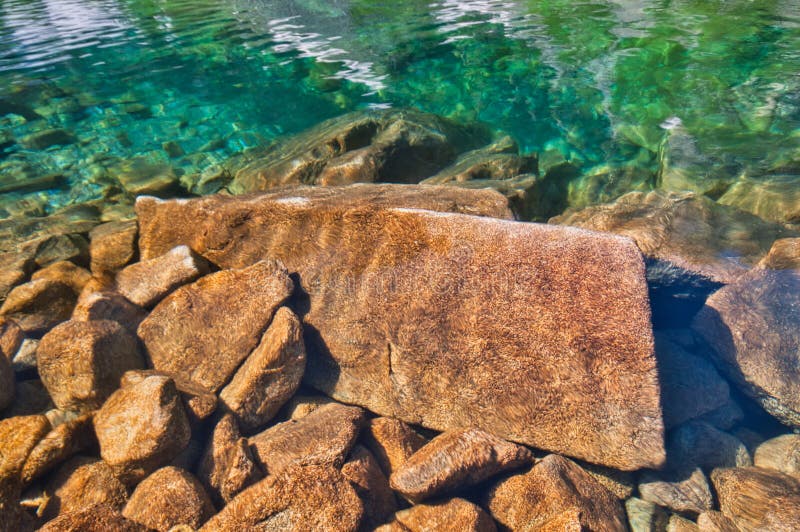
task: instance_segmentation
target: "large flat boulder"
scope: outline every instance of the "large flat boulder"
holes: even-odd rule
[[[161,201],[143,197],[137,202],[143,259],[183,243],[221,268],[240,268],[268,257],[281,260],[298,281],[300,291],[291,304],[303,318],[308,360],[305,382],[342,402],[364,406],[377,413],[438,430],[478,427],[506,439],[626,470],[660,466],[664,459],[662,415],[644,266],[640,252],[630,239],[566,227],[513,222],[482,217],[389,207],[395,203],[498,215],[502,209],[456,207],[428,192],[377,193],[357,187],[323,192],[308,189],[242,198],[207,197],[194,200]],[[462,203],[468,191],[488,200],[486,191],[458,190]]]

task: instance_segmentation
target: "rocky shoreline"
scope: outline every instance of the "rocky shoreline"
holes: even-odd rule
[[[773,217],[772,222],[696,193],[656,190],[583,198],[570,186],[570,164],[518,155],[512,144],[411,112],[327,122],[299,139],[248,158],[198,192],[240,192],[189,199],[137,198],[134,211],[81,204],[41,218],[12,218],[1,223],[0,318],[0,528],[20,530],[554,530],[791,530],[800,528],[800,424],[800,375],[797,371],[800,246],[795,227]],[[553,217],[548,225],[515,221]],[[418,184],[385,184],[403,177]]]

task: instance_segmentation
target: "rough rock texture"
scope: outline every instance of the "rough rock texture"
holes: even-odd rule
[[[21,481],[26,485],[35,479],[43,475],[65,460],[78,453],[88,450],[97,444],[94,433],[91,414],[85,414],[60,424],[54,428],[42,439],[36,445],[29,453],[21,472]]]
[[[49,519],[57,515],[84,510],[96,504],[108,504],[116,511],[121,511],[128,497],[127,489],[115,475],[111,468],[104,461],[93,458],[79,456],[72,459],[63,464],[47,482],[45,491],[50,494],[50,499],[45,509],[44,518]]]
[[[700,468],[685,467],[677,472],[671,473],[655,473],[647,472],[642,475],[639,486],[639,492],[642,499],[668,508],[677,512],[699,513],[714,508],[713,497],[705,475]]]
[[[590,474],[594,479],[621,500],[625,500],[631,497],[636,487],[636,475],[631,472],[627,472],[588,463],[579,463],[580,467]]]
[[[416,505],[408,509],[400,511],[395,514],[395,521],[405,530],[412,532],[432,532],[442,530],[447,530],[469,532],[493,532],[497,529],[494,521],[485,511],[478,506],[460,498],[454,498],[445,501]]]
[[[758,467],[776,470],[789,475],[800,476],[800,434],[787,434],[770,439],[764,442],[757,447],[754,454],[754,464]]]
[[[741,468],[719,469],[712,472],[711,479],[717,495],[722,513],[731,519],[739,529],[746,532],[753,530],[791,531],[800,529],[800,479],[776,471],[754,467]]]
[[[40,340],[31,338],[25,338],[11,361],[11,367],[17,379],[28,378],[35,378],[38,374],[38,370],[37,353]]]
[[[729,386],[707,359],[692,354],[662,335],[656,333],[656,355],[662,391],[662,404],[665,428],[669,429],[684,422],[701,416],[723,406],[730,401]]]
[[[389,485],[389,481],[383,473],[373,455],[364,446],[356,445],[351,452],[346,463],[342,466],[341,471],[354,488],[364,504],[364,516],[361,527],[371,529],[385,522],[389,516],[395,512],[397,508],[396,500]]]
[[[96,273],[105,272],[115,272],[121,269],[134,260],[137,254],[136,241],[138,234],[138,227],[136,221],[120,221],[106,223],[96,227],[89,233],[90,243],[91,271]]]
[[[736,526],[732,520],[720,512],[714,511],[702,512],[698,517],[697,522],[698,528],[700,532],[740,532],[740,529]]]
[[[273,426],[249,439],[254,456],[264,471],[270,475],[276,475],[291,464],[327,464],[340,468],[356,439],[364,419],[364,411],[357,407],[346,406],[335,403],[321,407],[302,419],[296,421],[292,420]]]
[[[225,414],[216,425],[198,468],[198,476],[219,508],[231,501],[238,493],[263,477],[254,459],[246,438],[242,438],[235,418],[229,414]]]
[[[209,267],[205,260],[197,256],[186,246],[177,246],[163,255],[136,263],[126,267],[116,275],[116,290],[133,303],[143,307],[151,307],[177,288],[195,280],[208,272]]]
[[[30,280],[35,281],[45,279],[56,282],[60,282],[71,287],[75,294],[80,294],[84,287],[91,277],[91,273],[87,270],[69,261],[57,261],[33,273]]]
[[[517,468],[533,462],[534,455],[525,447],[508,442],[478,429],[466,429],[466,430],[446,432],[434,438],[410,457],[405,463],[392,473],[390,480],[391,487],[411,501],[419,501],[479,483],[501,472]]]
[[[517,530],[558,530],[550,523],[572,509],[578,512],[580,525],[593,530],[624,530],[626,525],[624,509],[618,499],[573,462],[557,455],[548,455],[527,473],[512,476],[497,483],[489,490],[486,506],[494,518],[504,526]]]
[[[0,354],[6,358],[11,359],[18,349],[25,337],[24,333],[17,323],[13,319],[0,316]]]
[[[709,470],[718,467],[740,467],[753,465],[749,451],[742,441],[730,434],[719,430],[705,422],[694,420],[678,427],[670,434],[667,445],[670,464],[682,466],[688,464],[695,465]]]
[[[391,476],[397,470],[418,450],[427,443],[426,439],[405,423],[397,419],[384,417],[379,417],[368,420],[364,432],[365,445],[372,451],[386,475]]]
[[[784,238],[775,241],[766,256],[756,265],[760,268],[780,270],[785,269],[800,269],[800,238]]]
[[[29,453],[44,436],[50,431],[51,425],[45,416],[38,415],[20,416],[0,420],[0,495],[5,494],[7,489],[18,487],[22,470]]]
[[[694,319],[693,327],[710,345],[718,368],[747,394],[757,400],[765,410],[785,423],[800,427],[800,366],[797,359],[800,348],[800,270],[775,270],[753,269],[735,283],[721,289],[708,298],[705,306]]]
[[[149,377],[159,375],[169,377],[174,381],[176,388],[181,395],[186,413],[191,422],[198,422],[206,419],[214,413],[217,407],[217,397],[199,386],[178,376],[163,373],[156,370],[134,370],[125,373],[121,380],[121,387],[136,384]]]
[[[286,420],[291,419],[296,420],[306,416],[318,408],[335,401],[324,395],[311,395],[295,394],[282,408],[278,416]]]
[[[118,474],[127,481],[140,479],[177,456],[187,445],[191,435],[189,423],[173,380],[164,376],[154,375],[115,392],[95,415],[95,428],[103,460],[115,469]]]
[[[87,322],[71,320],[54,328],[43,337],[37,349],[37,358],[39,373],[55,404],[63,409],[93,410],[100,407],[109,395],[119,387],[120,378],[126,371],[144,367],[144,361],[135,337],[117,322],[105,320]]]
[[[45,279],[41,279],[23,284],[11,290],[0,310],[0,316],[10,317],[27,333],[41,333],[62,322],[69,319],[78,297],[70,286],[61,282]]]
[[[135,333],[139,325],[148,314],[145,310],[131,302],[121,295],[113,292],[101,291],[83,295],[79,299],[72,315],[72,320],[83,321],[110,320],[118,322],[130,331]]]
[[[698,532],[698,528],[695,522],[680,516],[676,514],[672,514],[667,525],[666,532]]]
[[[197,529],[215,513],[214,507],[203,487],[194,476],[184,470],[174,467],[165,467],[154,472],[139,484],[131,495],[122,512],[124,517],[161,532],[167,532],[174,526],[185,524]]]
[[[571,225],[621,234],[632,237],[646,256],[671,263],[682,269],[720,283],[730,283],[747,271],[748,267],[756,264],[768,251],[773,241],[782,236],[791,236],[790,232],[778,224],[766,222],[755,216],[717,203],[701,195],[657,191],[648,193],[634,192],[626,194],[613,203],[590,207],[580,211],[567,213],[552,219],[551,223]]]
[[[293,283],[283,266],[270,261],[261,261],[246,268],[222,271],[208,275],[196,282],[178,289],[160,303],[140,325],[138,331],[155,369],[178,375],[203,387],[210,392],[216,392],[229,380],[241,363],[255,348],[275,311],[293,290]]]
[[[274,417],[286,401],[292,396],[299,386],[306,366],[306,353],[303,339],[301,322],[293,312],[285,307],[277,310],[268,329],[264,334],[259,344],[235,373],[230,383],[223,388],[220,394],[220,399],[232,413],[237,416],[240,426],[246,431],[251,431],[265,424]]]
[[[138,523],[129,520],[123,517],[116,508],[107,504],[97,504],[69,513],[64,514],[50,521],[40,528],[40,532],[107,532],[112,530],[116,532],[149,532],[148,528]]]
[[[317,530],[350,532],[358,529],[364,511],[362,502],[348,481],[339,471],[328,465],[292,466],[278,476],[265,479],[243,491],[220,512],[202,527],[203,532],[242,530],[276,531],[293,530]]]
[[[299,278],[302,291],[295,304],[303,310],[309,361],[304,381],[340,401],[362,405],[375,412],[439,430],[475,426],[505,438],[623,469],[658,467],[663,461],[663,430],[644,269],[639,252],[630,240],[570,228],[508,222],[478,217],[378,207],[380,201],[368,204],[365,189],[357,187],[325,194],[296,190],[248,198],[203,198],[180,203],[140,199],[137,203],[144,258],[166,247],[184,243],[222,268],[250,265],[267,255],[282,261]]]
[[[649,532],[662,531],[666,529],[669,518],[668,512],[661,507],[651,502],[645,501],[636,497],[631,497],[625,501],[625,508],[628,519],[629,528],[633,532]]]

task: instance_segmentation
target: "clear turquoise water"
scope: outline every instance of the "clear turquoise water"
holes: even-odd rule
[[[198,172],[237,153],[354,109],[411,106],[464,121],[480,120],[513,136],[525,151],[557,150],[588,168],[599,165],[655,167],[667,129],[679,119],[705,164],[731,175],[800,174],[800,1],[495,1],[491,0],[426,2],[213,0],[3,0],[0,6],[0,150],[0,185],[52,173],[63,177],[51,189],[4,192],[4,200],[38,197],[47,210],[72,202],[107,196],[114,185],[114,168],[137,155],[171,164],[178,174]],[[35,131],[61,127],[75,135],[75,142],[39,149],[27,147],[18,141]],[[163,143],[178,142],[184,154],[169,158]]]

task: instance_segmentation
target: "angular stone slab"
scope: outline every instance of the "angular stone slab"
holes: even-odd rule
[[[300,189],[289,192],[244,198],[211,197],[161,202],[146,197],[137,201],[143,258],[183,243],[222,268],[242,267],[267,257],[281,260],[290,272],[296,272],[302,293],[292,304],[304,320],[305,339],[309,355],[306,382],[342,402],[364,406],[374,412],[438,430],[477,427],[504,438],[625,470],[659,466],[664,462],[663,426],[643,257],[630,239],[578,229],[401,208],[387,208],[389,195],[377,199],[339,189],[328,194]]]

